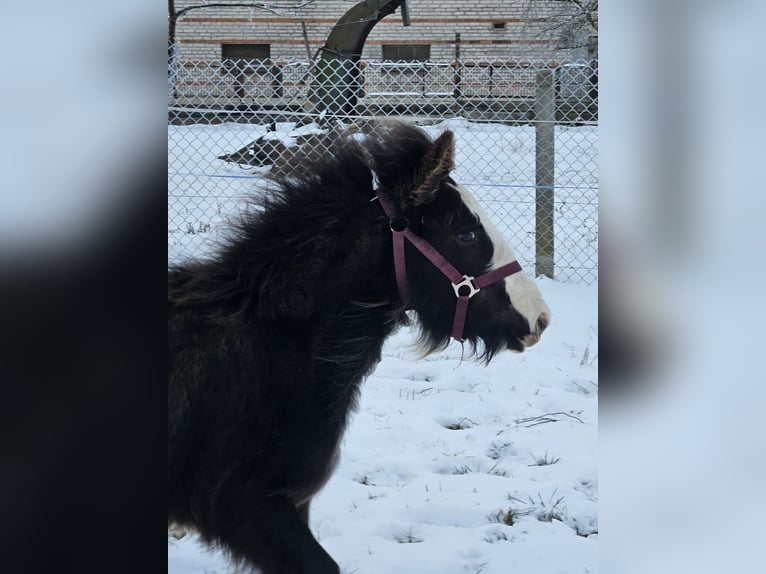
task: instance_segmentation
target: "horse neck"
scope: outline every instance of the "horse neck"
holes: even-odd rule
[[[342,342],[349,352],[368,345],[382,345],[383,341],[395,327],[400,313],[398,291],[395,280],[390,234],[383,218],[375,210],[378,204],[372,204],[363,215],[351,218],[352,223],[341,226],[344,246],[334,259],[326,274],[326,282],[320,286],[322,296],[318,311],[321,318],[323,340],[330,342]]]
[[[245,231],[245,235],[230,250],[225,258],[230,278],[236,271],[236,282],[256,321],[271,320],[308,321],[310,329],[320,323],[334,323],[341,319],[345,324],[369,321],[381,314],[392,313],[398,302],[390,235],[385,216],[377,203],[363,196],[319,202],[311,201],[289,203],[274,209]]]
[[[376,204],[366,204],[363,212],[355,211],[351,217],[340,218],[334,233],[327,237],[327,251],[334,251],[328,259],[330,263],[313,288],[319,294],[314,311],[306,321],[306,329],[313,334],[311,338],[311,371],[317,384],[321,386],[319,402],[325,404],[328,416],[336,416],[341,427],[345,424],[345,416],[354,405],[359,385],[380,360],[382,347],[386,339],[398,325],[401,313],[394,271],[390,233],[384,219],[375,209],[380,209]]]

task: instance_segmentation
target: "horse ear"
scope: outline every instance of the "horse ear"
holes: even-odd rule
[[[455,148],[454,133],[450,131],[445,131],[433,142],[421,161],[419,170],[423,177],[422,182],[412,193],[412,200],[415,205],[427,204],[433,200],[442,180],[449,175],[450,171],[454,168],[454,152]]]

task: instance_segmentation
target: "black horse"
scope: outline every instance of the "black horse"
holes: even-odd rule
[[[223,547],[241,566],[268,574],[338,573],[338,566],[313,537],[308,527],[309,503],[331,475],[349,415],[354,409],[361,383],[379,361],[384,340],[411,316],[421,329],[419,343],[425,353],[447,346],[451,336],[467,343],[473,355],[488,362],[501,349],[520,351],[536,342],[551,317],[534,282],[520,271],[511,250],[468,192],[451,179],[455,137],[448,130],[433,142],[419,128],[390,122],[365,138],[336,137],[325,153],[297,155],[275,169],[264,202],[238,225],[235,235],[214,258],[169,269],[169,467],[168,522],[194,527],[206,541]]]

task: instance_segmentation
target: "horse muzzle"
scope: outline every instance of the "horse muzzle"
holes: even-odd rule
[[[535,345],[540,339],[544,330],[547,328],[550,322],[550,313],[542,312],[535,322],[534,329],[527,335],[521,339],[521,341],[525,349]]]

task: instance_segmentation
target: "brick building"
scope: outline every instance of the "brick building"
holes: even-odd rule
[[[518,62],[534,60],[552,60],[563,62],[594,57],[595,31],[584,26],[569,26],[571,3],[558,1],[519,0],[409,0],[411,26],[404,28],[399,10],[378,23],[367,39],[361,59],[370,61],[393,60],[428,60],[439,62],[454,60],[456,51],[456,35],[460,34],[460,56],[463,60]],[[275,62],[306,61],[323,45],[334,24],[355,3],[344,0],[318,0],[299,9],[289,8],[300,1],[271,2],[277,14],[269,10],[233,7],[194,9],[184,14],[177,22],[176,37],[180,44],[178,54],[181,61],[212,61],[230,58],[270,59]],[[206,4],[200,0],[175,0],[175,11]]]

